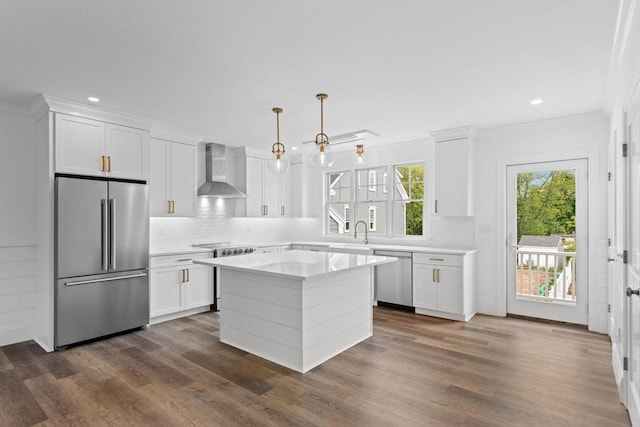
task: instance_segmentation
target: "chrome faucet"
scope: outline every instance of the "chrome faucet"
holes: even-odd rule
[[[357,226],[361,223],[365,225],[365,234],[364,243],[367,244],[368,244],[368,227],[366,222],[362,220],[361,220],[357,222],[356,223],[354,227],[354,238],[357,239]]]

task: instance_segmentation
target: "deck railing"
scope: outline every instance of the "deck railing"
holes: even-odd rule
[[[518,298],[525,299],[545,300],[551,302],[576,303],[576,281],[575,252],[516,250],[516,255],[516,293]]]

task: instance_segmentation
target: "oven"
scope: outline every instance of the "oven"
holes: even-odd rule
[[[245,244],[236,244],[228,242],[219,242],[215,243],[209,243],[193,245],[195,247],[213,249],[213,257],[215,258],[233,256],[239,256],[256,252],[256,248],[257,247]],[[214,289],[214,303],[211,308],[213,311],[219,311],[220,305],[221,283],[219,269],[214,266],[214,281],[213,285]]]

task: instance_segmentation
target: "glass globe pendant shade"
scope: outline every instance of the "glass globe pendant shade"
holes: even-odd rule
[[[311,162],[314,167],[325,167],[327,168],[332,166],[335,162],[335,154],[333,150],[329,148],[329,146],[325,144],[321,144],[319,148],[313,150],[311,157]]]
[[[282,156],[278,155],[277,154],[276,158],[272,158],[267,161],[267,169],[273,173],[280,174],[286,174],[291,166],[290,161]]]

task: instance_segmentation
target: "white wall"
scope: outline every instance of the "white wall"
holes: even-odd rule
[[[34,126],[33,119],[24,112],[0,105],[0,345],[31,339],[35,300],[36,267],[35,222],[36,200],[35,196],[36,178],[36,159]]]
[[[475,243],[477,250],[477,308],[480,313],[502,316],[506,315],[505,212],[505,164],[513,164],[552,160],[558,157],[589,157],[589,292],[589,329],[606,333],[607,297],[606,279],[607,275],[607,235],[606,230],[608,121],[604,113],[593,113],[546,121],[480,131],[475,142]]]

